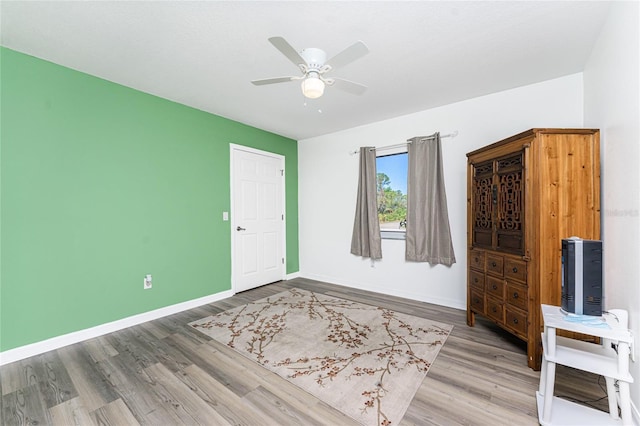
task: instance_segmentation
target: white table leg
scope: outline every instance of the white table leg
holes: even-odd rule
[[[619,381],[618,382],[620,401],[620,405],[622,424],[625,426],[629,426],[633,425],[631,414],[630,394],[629,387],[629,382]],[[617,412],[617,406],[616,409]]]
[[[615,386],[615,380],[609,377],[605,377],[607,394],[608,398],[610,416],[614,419],[618,419],[619,417],[618,413],[617,394]]]
[[[543,412],[542,421],[546,424],[550,421],[551,417],[552,401],[554,392],[555,376],[556,365],[555,362],[547,362],[545,379],[544,400]]]
[[[540,375],[539,388],[538,390],[540,395],[545,395],[546,377],[547,366],[546,355],[545,357],[544,352],[543,350]]]

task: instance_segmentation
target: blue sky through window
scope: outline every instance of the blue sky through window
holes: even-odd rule
[[[384,173],[390,178],[390,185],[393,190],[400,190],[403,194],[407,194],[407,174],[408,158],[407,153],[402,153],[398,154],[395,154],[377,157],[376,164],[377,173]]]

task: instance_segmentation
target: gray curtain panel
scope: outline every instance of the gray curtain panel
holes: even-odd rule
[[[443,264],[449,266],[456,262],[451,238],[442,162],[440,134],[437,133],[429,137],[415,137],[409,140],[408,149],[407,221],[406,230],[406,260],[434,264]]]
[[[377,208],[377,203],[376,184],[377,180],[376,171],[376,155],[375,148],[371,147],[360,147],[360,159],[357,202],[351,245],[351,252],[352,254],[373,259],[382,259],[381,239]]]

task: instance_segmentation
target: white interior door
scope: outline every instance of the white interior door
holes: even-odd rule
[[[232,260],[233,286],[235,293],[284,279],[285,275],[284,258],[284,188],[284,157],[279,155],[238,146],[232,145],[231,149],[232,211],[232,235],[233,253]]]

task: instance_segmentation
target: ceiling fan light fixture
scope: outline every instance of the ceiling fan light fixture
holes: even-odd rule
[[[319,77],[318,75],[311,74],[301,82],[301,86],[303,95],[308,98],[313,99],[318,98],[323,95],[325,84]]]

